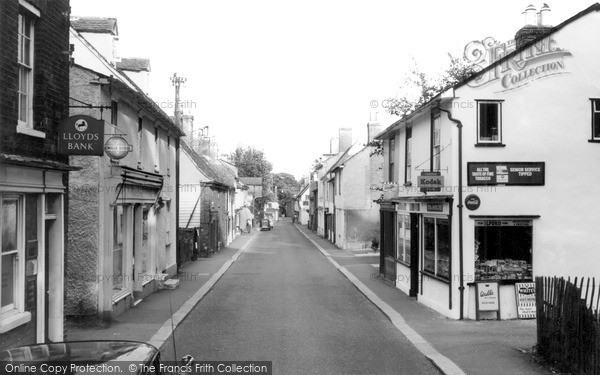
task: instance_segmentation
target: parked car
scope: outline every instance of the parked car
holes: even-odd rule
[[[171,364],[161,366],[160,351],[150,344],[131,341],[75,341],[69,342],[28,345],[0,351],[0,361],[5,371],[8,366],[29,366],[28,371],[33,366],[38,367],[26,373],[58,373],[71,375],[97,373],[117,373],[134,375],[145,374],[177,373],[181,374],[190,373],[193,359],[190,355],[184,357],[180,365],[175,366]]]
[[[273,223],[271,219],[262,219],[260,225],[260,229],[263,230],[271,230],[273,227]]]

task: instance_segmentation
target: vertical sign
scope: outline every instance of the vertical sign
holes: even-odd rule
[[[499,286],[497,282],[487,282],[483,283],[479,282],[475,284],[476,286],[476,319],[479,320],[479,313],[482,312],[494,311],[497,312],[497,319],[500,320],[499,290]]]
[[[535,283],[531,282],[529,283],[515,283],[515,289],[517,308],[517,314],[519,319],[536,319],[536,298]]]

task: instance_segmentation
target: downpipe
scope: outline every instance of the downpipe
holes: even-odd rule
[[[463,126],[461,121],[452,117],[452,113],[448,110],[441,108],[440,102],[438,102],[437,110],[446,113],[450,121],[456,124],[458,131],[458,184],[459,188],[458,193],[458,206],[457,204],[459,221],[459,284],[460,306],[460,320],[464,320],[464,292],[465,288],[464,284],[463,243],[463,193],[462,189],[463,183],[463,173],[462,150],[462,130]]]

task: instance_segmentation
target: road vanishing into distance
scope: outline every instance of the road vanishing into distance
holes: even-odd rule
[[[236,261],[211,290],[176,329],[177,355],[190,354],[198,361],[273,361],[273,374],[440,374],[437,370],[351,282],[347,280],[293,224],[289,218],[276,222],[273,230],[260,232]],[[162,349],[164,359],[174,359],[172,344],[170,338]],[[364,257],[364,262],[374,262],[372,257]]]

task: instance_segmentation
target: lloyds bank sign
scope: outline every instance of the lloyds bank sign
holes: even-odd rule
[[[467,85],[474,88],[486,86],[493,83],[499,83],[501,88],[500,92],[512,90],[522,87],[542,78],[568,73],[565,62],[565,57],[572,56],[571,52],[561,49],[552,37],[548,36],[533,44],[488,70],[483,70],[516,50],[516,45],[514,40],[505,43],[501,43],[490,37],[480,41],[473,41],[466,46],[464,52],[465,58],[474,64],[476,69],[482,71],[480,75],[471,80]]]

